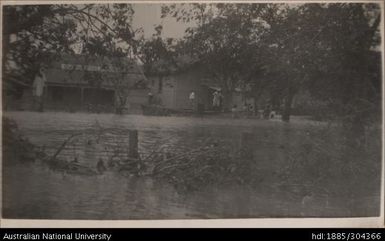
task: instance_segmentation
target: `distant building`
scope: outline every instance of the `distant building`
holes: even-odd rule
[[[199,62],[195,62],[185,56],[178,58],[174,67],[169,74],[161,76],[154,74],[147,75],[149,82],[149,86],[154,97],[155,102],[167,108],[178,110],[191,110],[191,104],[188,97],[193,90],[195,94],[196,103],[202,105],[205,110],[213,110],[213,93],[218,90],[221,90],[221,85],[207,74],[207,70]],[[226,109],[235,104],[241,109],[243,104],[246,102],[252,104],[254,103],[251,97],[247,96],[243,91],[237,88],[231,93]]]
[[[175,71],[165,76],[160,76],[154,75],[148,76],[151,92],[154,96],[154,102],[168,108],[176,110],[186,110],[191,109],[191,104],[189,98],[190,93],[194,90],[196,103],[200,103],[204,104],[206,109],[209,108],[208,90],[206,86],[201,83],[204,78],[204,73],[199,66],[192,66],[186,69]]]
[[[140,67],[136,62],[125,57],[114,58],[100,57],[81,55],[63,55],[45,68],[46,84],[44,96],[44,108],[50,110],[79,111],[104,112],[114,112],[118,106],[123,107],[127,112],[140,110],[140,105],[146,103],[148,90],[147,87],[147,81]],[[25,88],[16,108],[29,110],[33,108],[32,93],[32,89]]]

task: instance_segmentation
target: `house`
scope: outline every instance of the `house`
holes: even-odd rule
[[[85,55],[62,55],[47,66],[45,66],[45,72],[46,81],[43,99],[45,109],[52,110],[104,112],[114,112],[118,107],[124,109],[129,112],[140,110],[140,105],[147,101],[147,81],[140,67],[136,62],[125,57],[100,57]],[[33,109],[32,88],[25,88],[21,99],[18,108],[27,110]]]
[[[195,99],[196,103],[201,103],[205,105],[205,108],[208,108],[207,89],[203,84],[202,86],[202,81],[204,78],[204,72],[197,66],[189,67],[191,68],[175,71],[169,75],[161,76],[154,75],[148,76],[149,82],[149,86],[154,97],[154,102],[163,106],[170,109],[179,110],[188,110],[192,108],[189,98],[190,93],[193,92],[195,93]]]
[[[176,59],[176,64],[167,75],[147,74],[149,85],[149,87],[155,103],[170,109],[182,111],[192,110],[192,107],[189,98],[190,93],[193,91],[195,94],[195,102],[204,108],[204,110],[213,110],[213,93],[221,89],[220,83],[210,77],[205,67],[197,61],[194,61],[185,56],[181,56]],[[246,102],[253,105],[253,101],[251,97],[246,96],[244,91],[237,88],[231,93],[228,103],[229,105],[236,104],[241,109],[244,103]],[[230,109],[232,107],[228,106],[226,109]]]

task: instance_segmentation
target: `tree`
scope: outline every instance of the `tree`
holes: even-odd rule
[[[235,87],[247,85],[252,87],[256,99],[262,92],[266,92],[274,98],[280,98],[284,104],[282,114],[282,120],[286,121],[290,120],[292,102],[295,95],[302,90],[309,90],[314,98],[326,100],[334,105],[331,109],[341,106],[343,110],[335,110],[341,116],[345,116],[354,111],[353,109],[376,96],[377,103],[380,92],[379,82],[373,80],[370,68],[373,64],[373,49],[379,42],[380,9],[378,4],[346,3],[324,4],[312,3],[310,4],[214,4],[172,5],[164,8],[164,14],[168,14],[181,21],[197,21],[197,26],[186,31],[185,43],[191,53],[199,58],[205,65],[214,78],[218,79],[225,91],[230,93]],[[371,106],[379,106],[378,103]]]
[[[163,85],[164,78],[170,74],[178,69],[178,65],[176,61],[177,56],[181,52],[177,50],[178,46],[178,41],[172,38],[162,39],[162,32],[163,28],[161,24],[155,27],[155,32],[150,39],[141,38],[139,46],[136,53],[138,57],[141,61],[143,65],[144,72],[146,76],[155,76],[158,78],[159,88],[159,93]]]
[[[272,71],[276,73],[277,81],[271,85],[275,89],[282,94],[284,101],[282,119],[287,122],[290,117],[291,102],[296,93],[301,90],[307,90],[311,92],[313,98],[330,102],[330,110],[342,117],[347,115],[364,102],[369,101],[373,95],[378,99],[380,92],[379,85],[373,87],[373,79],[369,70],[369,66],[374,65],[372,48],[378,44],[380,13],[379,5],[373,4],[337,4],[318,4],[282,5],[279,12],[275,12],[268,18],[264,18],[271,27],[263,37],[264,42],[269,44],[266,48],[267,64],[274,67]],[[357,104],[357,99],[361,99],[361,104]],[[378,103],[371,106],[380,106]]]
[[[19,91],[21,86],[29,86],[40,64],[49,63],[52,59],[56,58],[63,53],[74,53],[77,45],[82,47],[81,52],[101,56],[112,56],[116,54],[118,44],[125,54],[130,54],[135,46],[135,32],[131,26],[132,17],[134,12],[130,4],[90,4],[80,5],[64,4],[62,5],[25,5],[5,6],[3,11],[4,15],[3,42],[3,75],[5,90]]]
[[[230,94],[237,88],[244,88],[248,84],[257,82],[261,79],[254,78],[258,73],[262,71],[262,64],[261,59],[257,57],[260,52],[259,39],[268,26],[257,16],[269,5],[263,4],[193,4],[189,5],[173,5],[164,7],[163,11],[164,15],[169,15],[174,17],[178,20],[187,22],[192,21],[197,21],[197,27],[192,27],[187,29],[183,44],[184,51],[200,61],[202,65],[206,67],[207,72],[221,87],[224,97],[224,106],[229,107]]]
[[[318,37],[318,41],[317,48],[318,52],[316,64],[318,68],[314,65],[312,73],[313,81],[310,81],[308,86],[314,97],[326,100],[334,107],[340,118],[346,123],[353,124],[356,132],[360,134],[363,125],[380,112],[381,100],[381,80],[380,53],[372,50],[380,43],[380,35],[379,26],[381,18],[379,5],[375,4],[331,4],[318,8],[309,9],[308,20],[314,19],[314,12],[319,12],[319,17],[313,21],[323,22],[323,26],[322,32]]]
[[[144,72],[149,75],[157,75],[162,76],[166,75],[170,73],[175,64],[175,58],[177,54],[176,49],[176,42],[173,38],[162,39],[162,24],[155,27],[156,33],[149,39],[141,38],[139,46],[137,51],[137,55],[143,64]]]

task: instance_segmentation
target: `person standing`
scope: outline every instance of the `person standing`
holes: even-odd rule
[[[195,93],[196,92],[192,91],[189,96],[189,99],[192,110],[196,109],[194,108],[195,106]]]
[[[33,90],[34,106],[38,105],[37,106],[37,110],[41,112],[42,112],[44,108],[43,103],[43,99],[44,89],[46,81],[45,72],[44,74],[45,70],[42,66],[42,68],[40,68],[34,79],[33,84]]]
[[[153,97],[154,97],[151,91],[148,93],[148,104],[151,105],[153,104]]]
[[[217,92],[216,90],[213,94],[213,106],[214,110],[218,110],[220,105],[219,94],[218,90]]]

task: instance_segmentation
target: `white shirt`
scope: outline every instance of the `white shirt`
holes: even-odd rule
[[[190,100],[194,100],[195,98],[195,93],[193,92],[191,92],[189,98]]]
[[[36,76],[33,83],[33,95],[39,97],[43,95],[44,86],[45,86],[46,79],[44,74],[43,74],[40,76],[36,75]]]

